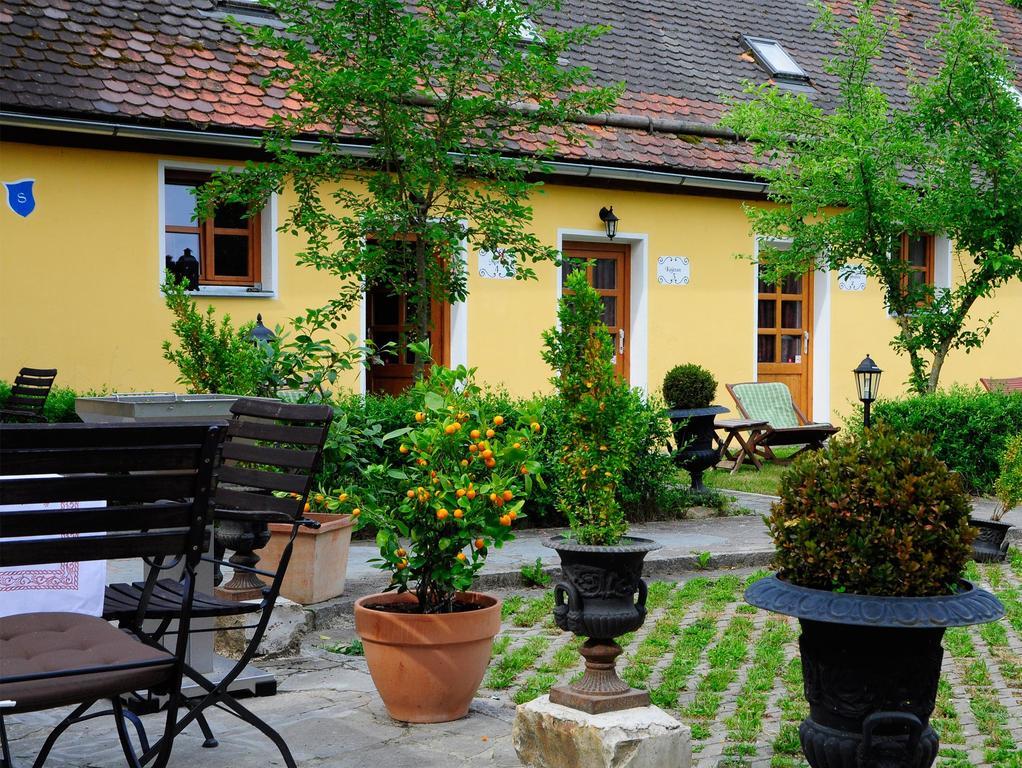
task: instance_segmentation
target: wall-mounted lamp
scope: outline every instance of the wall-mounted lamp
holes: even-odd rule
[[[615,215],[612,207],[602,207],[599,212],[599,218],[604,222],[606,229],[608,239],[613,240],[617,232],[617,225],[619,218]]]

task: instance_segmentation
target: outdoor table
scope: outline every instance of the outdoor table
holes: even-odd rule
[[[736,472],[747,459],[754,465],[757,471],[761,470],[761,463],[755,452],[755,440],[768,427],[768,422],[764,420],[740,419],[717,419],[714,424],[715,429],[724,431],[726,435],[723,440],[715,433],[715,440],[721,450],[722,458],[717,464],[717,468],[730,469],[732,475]],[[737,442],[737,449],[732,449],[732,442]]]

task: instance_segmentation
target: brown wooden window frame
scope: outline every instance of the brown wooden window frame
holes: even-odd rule
[[[905,273],[901,278],[902,291],[907,293],[909,285],[910,273],[922,273],[924,277],[924,284],[935,289],[935,255],[936,237],[931,234],[919,233],[915,234],[903,233],[901,237],[899,258],[905,266]],[[910,240],[924,238],[926,242],[926,257],[924,266],[917,266],[909,263],[909,254]]]
[[[261,212],[246,219],[246,228],[216,227],[213,218],[201,219],[189,226],[165,224],[164,234],[188,234],[199,235],[199,252],[196,256],[199,262],[199,287],[255,287],[261,284],[262,251],[261,247],[262,231],[262,216]],[[247,236],[248,240],[247,274],[243,276],[233,275],[218,275],[215,271],[215,235]],[[163,182],[165,186],[200,186],[211,178],[212,172],[192,170],[165,169]]]

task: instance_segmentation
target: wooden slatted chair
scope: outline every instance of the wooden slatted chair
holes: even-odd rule
[[[9,422],[40,422],[45,421],[43,409],[57,373],[56,369],[21,368],[12,386],[10,396],[0,411],[0,421]]]
[[[0,509],[0,530],[5,539],[0,549],[0,567],[144,556],[154,567],[182,566],[182,598],[177,619],[186,632],[190,624],[195,569],[203,552],[216,452],[226,427],[206,424],[0,425],[0,505],[61,503],[59,509]],[[34,764],[41,767],[59,735],[71,725],[103,714],[88,711],[98,701],[111,700],[118,734],[128,765],[139,768],[122,715],[121,696],[136,690],[159,688],[169,697],[163,740],[152,757],[157,768],[165,766],[171,754],[187,646],[185,633],[168,649],[116,628],[97,616],[62,612],[36,612],[0,617],[0,699],[15,702],[0,712],[0,740],[4,765],[13,768],[3,717],[58,707],[77,705],[49,734]],[[75,508],[68,502],[107,499],[105,507]],[[139,609],[145,611],[149,596],[143,594]]]
[[[1000,392],[1007,393],[1022,392],[1022,377],[1016,377],[1012,378],[1004,378],[1000,379],[994,378],[981,378],[980,381],[984,387],[988,392]]]
[[[787,462],[803,451],[819,449],[830,436],[838,432],[839,428],[827,423],[810,422],[792,400],[791,392],[783,382],[749,382],[725,385],[744,418],[767,422],[768,427],[752,437],[749,442],[749,450],[755,455],[774,461]],[[796,453],[782,460],[774,454],[773,447],[802,446]]]
[[[292,531],[274,572],[242,565],[235,559],[228,564],[234,569],[260,575],[267,583],[258,602],[237,602],[198,592],[192,614],[197,618],[213,618],[258,613],[258,621],[243,628],[253,630],[245,650],[232,669],[216,684],[186,664],[185,673],[206,691],[205,695],[184,703],[188,710],[177,723],[176,733],[196,720],[210,748],[218,745],[202,712],[216,705],[260,730],[276,744],[288,768],[296,766],[286,742],[273,728],[240,704],[228,689],[253,658],[265,632],[286,573],[296,535],[302,526],[318,528],[319,524],[302,516],[334,411],[327,405],[301,405],[241,398],[231,408],[232,416],[222,451],[214,504],[215,520],[237,522],[265,528],[267,523],[291,523]],[[159,627],[149,637],[162,637],[179,611],[184,585],[172,579],[159,579],[152,572],[146,582],[109,585],[103,617],[142,633],[139,606],[146,589],[152,591],[152,598],[142,618],[159,620]],[[144,763],[161,746],[157,742],[141,756]],[[288,494],[282,498],[271,494],[275,491]]]

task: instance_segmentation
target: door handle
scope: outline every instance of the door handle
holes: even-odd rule
[[[803,355],[807,355],[809,350],[809,332],[804,330],[803,337]]]
[[[618,353],[622,355],[624,354],[625,334],[625,330],[621,327],[618,332]]]

